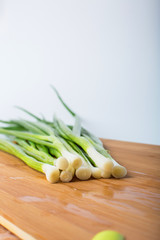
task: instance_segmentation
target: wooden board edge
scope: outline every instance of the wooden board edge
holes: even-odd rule
[[[18,227],[2,216],[0,214],[0,224],[14,234],[20,238],[20,239],[25,240],[37,240],[37,239],[33,237],[29,234]]]

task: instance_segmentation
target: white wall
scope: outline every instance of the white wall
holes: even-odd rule
[[[70,107],[83,117],[85,126],[100,137],[145,143],[160,144],[160,113],[158,115],[160,99],[159,95],[158,70],[158,0],[33,0],[0,0],[0,7],[0,118],[4,119],[27,116],[14,109],[13,105],[20,105],[36,113],[42,113],[51,119],[54,111],[66,121],[71,120],[68,114],[62,107],[53,93],[49,86],[50,83],[54,84]]]

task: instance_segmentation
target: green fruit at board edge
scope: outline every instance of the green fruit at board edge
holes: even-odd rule
[[[109,231],[104,231],[100,232],[93,237],[92,240],[125,240],[124,238],[120,233],[113,231],[107,230]]]

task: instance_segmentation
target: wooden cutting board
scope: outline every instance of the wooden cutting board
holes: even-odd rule
[[[51,184],[46,181],[44,175],[31,169],[18,159],[4,152],[0,152],[0,223],[23,239],[28,240],[32,239],[43,240],[68,240],[72,239],[79,240],[91,240],[94,235],[100,231],[109,229],[118,231],[126,237],[126,240],[160,240],[160,231],[159,233],[160,225],[160,192],[159,188],[160,184],[160,146],[149,145],[108,140],[103,140],[105,147],[111,150],[111,155],[128,169],[128,176],[124,179],[119,180],[115,179],[106,179],[83,181],[73,180],[75,182]],[[0,234],[0,240],[2,235]]]

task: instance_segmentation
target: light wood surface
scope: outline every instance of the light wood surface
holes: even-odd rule
[[[105,147],[111,151],[111,155],[128,169],[128,176],[124,179],[119,180],[115,179],[106,179],[83,181],[73,180],[75,182],[51,184],[46,181],[43,175],[29,168],[18,159],[4,152],[0,152],[0,215],[26,233],[38,240],[67,240],[74,239],[78,240],[82,239],[87,240],[91,240],[96,233],[100,231],[109,229],[118,231],[126,237],[126,240],[160,240],[160,204],[160,192],[159,188],[160,184],[160,146],[149,145],[109,140],[103,140]],[[11,235],[12,238],[1,238],[8,231],[0,228],[0,239],[9,240],[20,239]]]
[[[18,240],[19,238],[14,235],[9,231],[6,229],[1,225],[0,226],[0,240]]]

